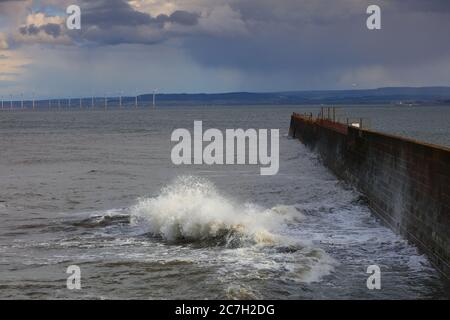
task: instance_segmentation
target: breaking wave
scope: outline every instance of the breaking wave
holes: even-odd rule
[[[163,189],[159,197],[140,199],[137,205],[131,208],[131,222],[137,224],[145,224],[151,234],[160,237],[168,241],[179,241],[213,243],[233,247],[249,244],[273,244],[279,242],[282,238],[281,234],[283,227],[293,221],[302,220],[302,214],[293,206],[277,206],[270,209],[266,209],[252,203],[239,204],[219,194],[213,184],[204,179],[188,176],[178,178],[172,185]]]
[[[306,237],[300,234],[305,217],[296,206],[278,205],[271,208],[265,208],[257,204],[237,202],[221,194],[213,184],[205,179],[189,176],[178,177],[171,185],[162,189],[157,196],[138,199],[137,203],[132,207],[91,213],[86,219],[85,213],[70,222],[66,227],[84,229],[84,233],[94,233],[103,239],[115,238],[113,246],[137,244],[152,248],[148,251],[144,250],[143,255],[152,261],[194,261],[201,265],[216,265],[217,279],[227,287],[225,293],[228,298],[235,299],[249,298],[256,299],[260,298],[259,288],[245,286],[246,281],[253,279],[257,281],[276,278],[283,281],[309,283],[319,281],[334,270],[335,262],[325,251],[317,247]],[[95,241],[81,244],[85,246],[97,245]],[[73,245],[71,238],[66,244]],[[76,240],[74,245],[81,246]],[[125,257],[129,254],[123,251]]]

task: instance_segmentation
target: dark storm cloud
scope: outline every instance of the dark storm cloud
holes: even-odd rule
[[[195,26],[198,22],[199,14],[192,12],[182,10],[178,10],[169,15],[162,14],[155,17],[135,9],[125,0],[82,0],[79,4],[81,8],[82,30],[67,30],[63,21],[60,25],[51,23],[40,26],[34,24],[24,25],[17,28],[21,35],[28,36],[26,41],[29,43],[33,41],[38,43],[47,41],[47,40],[37,36],[42,32],[53,37],[55,39],[64,36],[68,36],[74,43],[92,45],[140,44],[153,44],[162,42],[170,37],[170,33],[163,30],[166,24],[175,24],[181,27],[190,27]],[[0,3],[6,1],[0,0]]]
[[[169,16],[162,14],[157,16],[156,19],[159,22],[165,22],[176,23],[182,25],[189,26],[193,26],[197,24],[199,18],[199,14],[195,13],[193,13],[181,10],[178,10],[174,12]]]
[[[54,37],[54,38],[59,37],[61,33],[61,29],[60,25],[52,23],[51,23],[41,26],[42,30],[48,34]]]
[[[83,9],[83,23],[90,25],[95,25],[104,28],[115,26],[135,26],[155,24],[161,24],[167,22],[175,23],[183,25],[195,25],[198,20],[198,14],[189,12],[188,11],[178,10],[169,15],[160,15],[155,18],[146,13],[138,11],[133,8],[124,0],[97,0],[95,1],[88,1]]]
[[[87,1],[85,0],[81,6],[82,12],[83,24],[90,26],[97,26],[101,28],[108,28],[114,26],[134,26],[150,24],[153,21],[150,15],[135,10],[124,0],[105,0]]]
[[[126,0],[99,0],[89,1],[85,0],[81,5],[82,11],[82,28],[81,32],[73,31],[68,33],[76,42],[81,43],[87,41],[88,43],[101,45],[104,44],[108,45],[125,43],[150,44],[158,43],[168,38],[168,35],[162,29],[166,23],[171,23],[183,26],[193,26],[197,24],[199,15],[188,11],[178,10],[169,15],[159,15],[155,17],[143,12],[138,11],[131,7]]]
[[[19,32],[23,35],[37,35],[42,31],[51,36],[55,38],[59,37],[61,34],[61,26],[58,24],[53,23],[49,23],[41,26],[37,26],[33,24],[23,26],[19,28]]]
[[[19,30],[22,35],[36,35],[39,33],[40,29],[36,26],[34,24],[30,24],[32,25],[23,26],[19,28]]]
[[[370,84],[387,82],[396,73],[413,82],[420,78],[425,83],[435,79],[447,79],[445,84],[450,84],[446,71],[450,69],[450,42],[447,38],[450,30],[450,0],[247,0],[195,0],[174,2],[178,10],[169,14],[153,15],[139,11],[124,0],[78,0],[82,13],[82,30],[66,30],[63,24],[58,28],[54,25],[37,26],[29,25],[21,28],[20,32],[31,36],[42,33],[71,40],[82,47],[98,47],[123,44],[159,45],[172,38],[178,39],[166,46],[155,46],[155,50],[162,47],[169,51],[173,49],[183,62],[201,70],[224,70],[225,77],[236,77],[244,83],[248,79],[259,81],[269,87],[277,83],[271,77],[276,76],[292,87],[309,88],[316,87],[335,88],[339,80],[345,77],[345,85],[365,79]],[[369,31],[366,26],[366,10],[369,4],[379,4],[382,12],[382,30]],[[144,52],[150,48],[143,46],[135,46]],[[42,40],[36,36],[28,42]],[[316,85],[311,83],[313,77],[317,79]],[[434,77],[439,71],[443,76]],[[146,6],[150,13],[153,7]]]
[[[267,0],[230,1],[231,8],[238,12],[249,30],[249,37],[223,37],[201,36],[190,38],[184,44],[187,51],[199,62],[209,67],[222,67],[261,73],[270,72],[278,72],[294,74],[351,71],[362,67],[377,66],[385,67],[396,66],[414,67],[418,63],[427,63],[435,60],[444,59],[450,55],[450,42],[447,38],[450,30],[450,1],[431,0],[389,1],[284,1],[275,7]],[[366,28],[366,9],[369,3],[377,3],[382,7],[382,30],[370,31]]]

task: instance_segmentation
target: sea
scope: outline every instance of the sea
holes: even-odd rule
[[[420,299],[450,299],[449,284],[418,249],[388,228],[372,214],[363,195],[349,185],[339,180],[324,166],[316,154],[287,135],[292,112],[318,114],[321,106],[157,106],[136,109],[28,110],[0,111],[0,299]],[[203,120],[203,128],[280,129],[280,167],[277,175],[261,176],[259,165],[174,165],[171,160],[171,134],[177,127],[192,130],[195,120]],[[371,129],[450,147],[450,106],[341,106],[336,112],[340,118],[362,118]],[[372,290],[367,287],[368,268],[373,265],[379,266],[381,288]],[[68,287],[71,265],[80,271],[80,290]]]

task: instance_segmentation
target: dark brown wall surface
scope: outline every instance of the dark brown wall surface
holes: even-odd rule
[[[331,125],[325,121],[313,120],[295,114],[291,117],[290,136],[300,139],[303,143],[319,153],[325,165],[339,177],[355,185],[367,197],[371,210],[396,232],[402,235],[412,242],[428,256],[433,263],[448,279],[450,274],[450,149],[427,144],[399,137],[337,124]]]

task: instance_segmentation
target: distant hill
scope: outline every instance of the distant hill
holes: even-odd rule
[[[450,104],[450,87],[388,87],[384,88],[359,90],[330,90],[275,92],[267,93],[238,92],[210,94],[157,94],[157,104],[160,105],[285,105],[308,104]],[[151,102],[153,97],[152,93],[139,96],[139,100]]]

